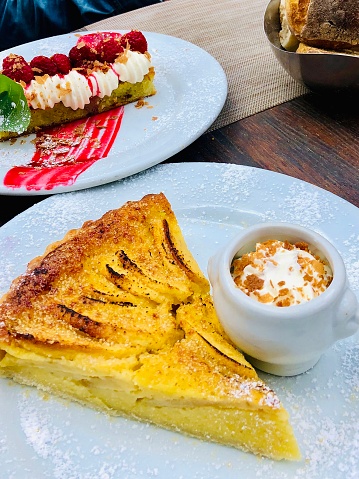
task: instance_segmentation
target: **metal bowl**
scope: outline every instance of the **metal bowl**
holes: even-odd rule
[[[271,0],[266,9],[264,20],[264,29],[272,50],[275,56],[281,65],[287,72],[291,76],[298,82],[315,92],[330,92],[347,93],[351,94],[359,92],[359,55],[352,55],[329,53],[299,53],[286,51],[281,46],[279,39],[280,24],[279,9],[280,0]]]

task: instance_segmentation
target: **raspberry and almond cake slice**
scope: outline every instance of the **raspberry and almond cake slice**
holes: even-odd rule
[[[155,72],[147,46],[147,41],[142,32],[133,30],[123,35],[117,32],[105,32],[93,33],[81,36],[67,54],[55,53],[50,57],[39,55],[28,61],[22,56],[15,54],[10,54],[3,60],[1,77],[9,90],[14,89],[13,81],[23,89],[23,102],[30,113],[27,125],[17,128],[6,128],[0,123],[0,141],[41,130],[46,127],[58,125],[99,113],[136,101],[156,93],[154,82]]]

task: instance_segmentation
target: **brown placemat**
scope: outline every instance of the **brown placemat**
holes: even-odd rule
[[[307,90],[292,79],[282,68],[276,60],[269,46],[263,27],[264,15],[268,0],[172,0],[156,4],[103,20],[86,27],[87,30],[108,30],[115,29],[124,30],[135,29],[166,34],[181,38],[195,44],[209,52],[222,66],[227,76],[228,84],[228,97],[221,113],[210,129],[216,129],[304,94]]]

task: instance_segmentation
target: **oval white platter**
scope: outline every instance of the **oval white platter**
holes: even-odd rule
[[[28,165],[31,161],[35,152],[35,135],[28,135],[15,140],[0,142],[0,195],[39,195],[60,193],[82,189],[108,183],[132,175],[161,162],[176,154],[194,141],[208,129],[220,113],[227,96],[227,80],[221,65],[206,51],[191,43],[175,37],[151,32],[144,32],[156,74],[155,79],[156,94],[146,99],[146,105],[141,108],[136,108],[136,103],[125,105],[121,126],[107,156],[96,161],[85,171],[76,178],[72,176],[63,180],[60,174],[43,175],[38,184],[18,187],[14,180],[8,185],[4,184],[4,178],[12,167]],[[10,52],[22,55],[28,62],[36,55],[50,56],[55,53],[67,53],[76,43],[80,35],[78,32],[39,40],[0,53],[0,63]],[[82,32],[87,35],[95,32]]]

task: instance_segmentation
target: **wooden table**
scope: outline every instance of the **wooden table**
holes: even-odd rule
[[[323,97],[315,94],[308,94],[219,129],[209,134],[204,135],[186,149],[173,157],[167,162],[195,161],[231,163],[263,168],[298,178],[330,191],[359,207],[359,113],[350,107],[351,99]]]
[[[167,160],[166,163],[181,162],[204,162],[231,163],[262,168],[292,176],[316,185],[337,195],[359,207],[359,114],[351,99],[324,97],[314,94],[308,94],[251,116],[203,135],[187,148]],[[1,207],[0,212],[0,226],[13,217],[47,196],[0,196]]]

